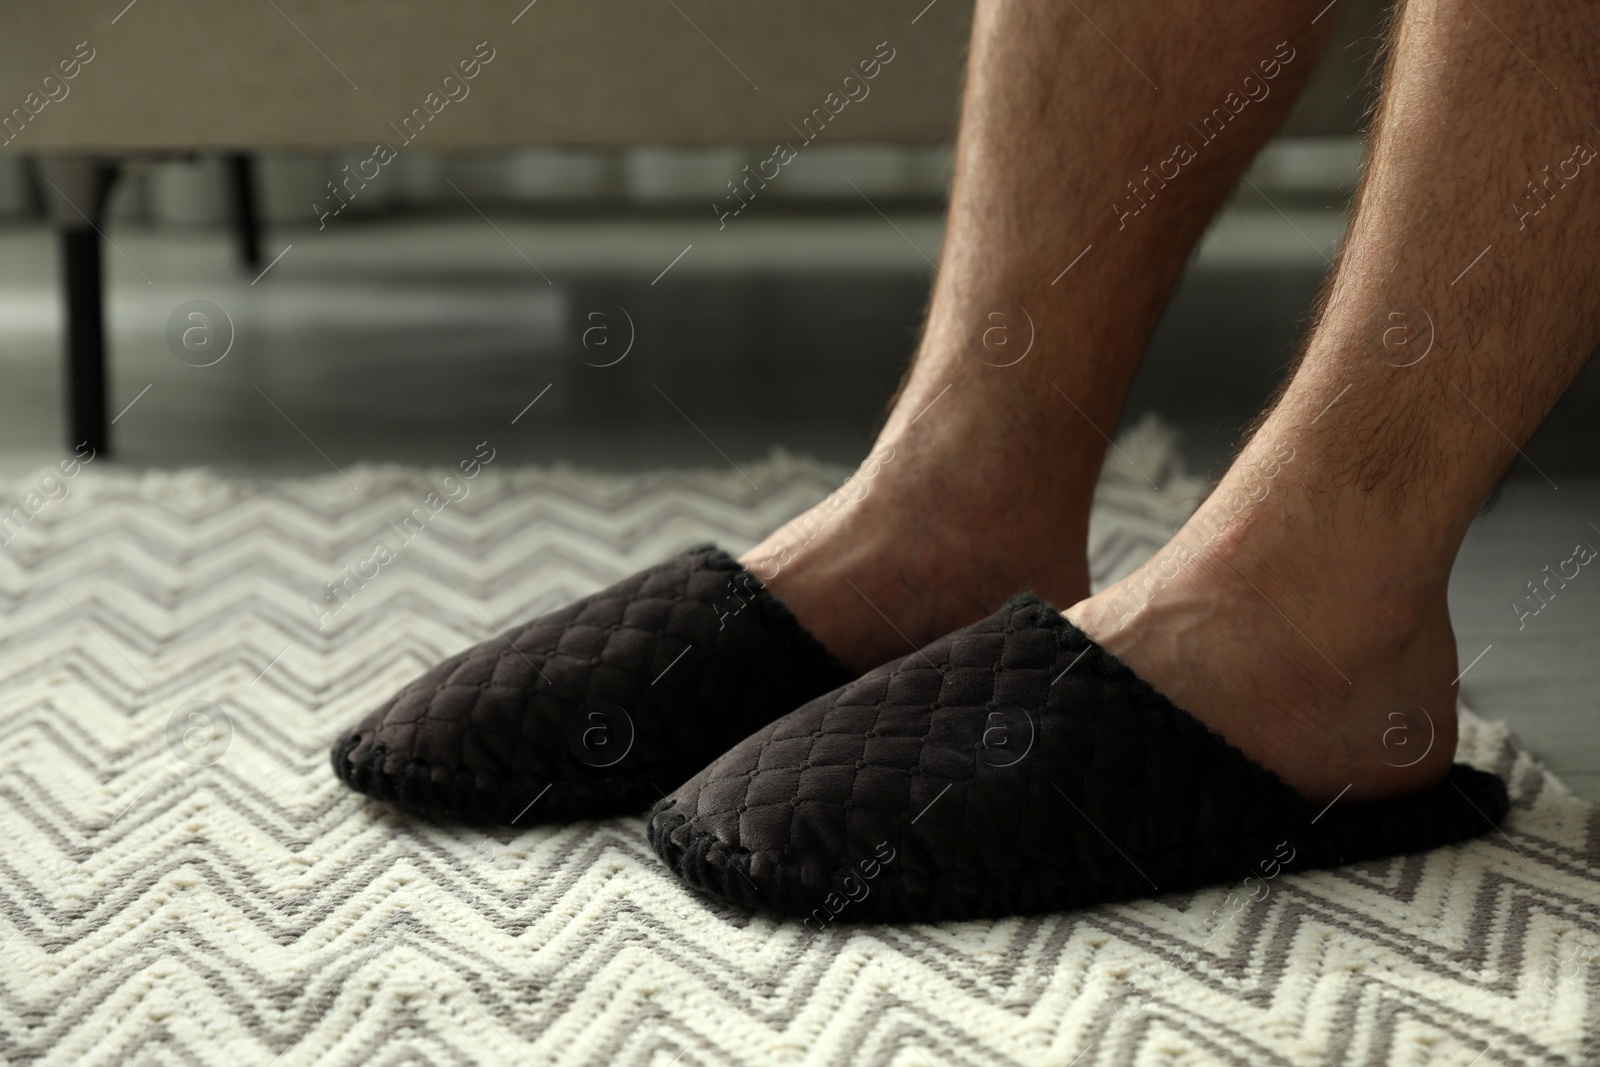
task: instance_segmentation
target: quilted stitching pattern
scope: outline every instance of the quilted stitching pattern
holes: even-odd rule
[[[653,848],[688,884],[748,907],[827,920],[932,921],[1065,909],[1239,879],[1288,854],[1293,871],[1434,848],[1478,835],[1504,816],[1509,802],[1500,779],[1459,764],[1434,791],[1402,801],[1319,809],[1161,695],[1044,602],[1025,594],[994,615],[828,693],[766,726],[723,755],[651,810],[649,832]]]
[[[352,788],[386,800],[463,819],[525,823],[640,812],[727,747],[793,708],[853,677],[754,576],[721,550],[701,545],[565,607],[452,656],[408,685],[337,740],[332,755],[335,770]]]

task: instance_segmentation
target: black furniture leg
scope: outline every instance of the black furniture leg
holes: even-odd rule
[[[109,452],[103,301],[102,242],[100,234],[86,226],[64,226],[59,232],[66,314],[65,352],[67,397],[66,427],[69,450],[86,444],[98,456]]]
[[[66,315],[64,341],[67,446],[70,451],[87,445],[98,457],[109,453],[105,330],[103,312],[102,226],[106,201],[118,170],[114,162],[88,157],[59,157],[41,161],[40,175],[49,210],[58,230]]]
[[[243,265],[253,271],[261,266],[261,226],[256,193],[253,160],[249,154],[233,152],[225,157],[232,224],[235,232],[237,252]]]

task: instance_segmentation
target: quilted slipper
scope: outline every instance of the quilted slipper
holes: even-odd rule
[[[656,853],[689,885],[741,906],[806,919],[808,928],[834,920],[937,921],[1077,908],[1101,903],[1432,849],[1485,833],[1509,810],[1505,785],[1493,775],[1457,763],[1442,784],[1420,795],[1381,803],[1314,805],[1155,690],[1044,602],[1025,593],[999,612],[810,702],[745,739],[651,809],[648,834]]]
[[[333,769],[350,787],[379,799],[458,819],[522,825],[641,812],[731,745],[779,716],[856,676],[837,661],[751,573],[714,545],[702,545],[449,658],[415,680],[337,739],[332,752]]]

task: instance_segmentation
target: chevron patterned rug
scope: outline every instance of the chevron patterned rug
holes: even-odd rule
[[[634,819],[490,835],[383,810],[340,787],[327,767],[326,744],[343,725],[445,654],[708,537],[738,551],[839,484],[842,472],[781,456],[743,470],[610,476],[509,467],[505,459],[462,473],[367,467],[321,477],[247,482],[197,472],[132,475],[98,466],[8,487],[0,506],[26,500],[26,522],[0,534],[0,737],[0,1051],[6,1064],[112,1065],[683,1064],[1057,1064],[1591,1064],[1599,1062],[1600,817],[1528,757],[1503,727],[1467,718],[1460,755],[1508,777],[1516,805],[1503,833],[1430,855],[1267,879],[1071,914],[930,927],[805,926],[729,913],[686,892],[659,867]],[[1101,487],[1092,538],[1096,581],[1116,578],[1154,550],[1195,504],[1201,487],[1181,471],[1160,427],[1147,423],[1121,442]],[[325,592],[348,569],[370,576],[344,599]],[[429,518],[409,540],[396,523],[421,505]]]

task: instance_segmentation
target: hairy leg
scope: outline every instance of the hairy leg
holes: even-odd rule
[[[1407,0],[1396,20],[1388,76],[1353,222],[1301,365],[1215,492],[1165,550],[1128,580],[1071,608],[1066,614],[1171,697],[1311,798],[1356,800],[1405,794],[1438,782],[1454,756],[1457,659],[1446,599],[1450,567],[1476,512],[1600,339],[1600,132],[1591,121],[1600,115],[1600,7],[1575,0]]]
[[[1095,481],[1142,352],[1187,258],[1213,212],[1301,90],[1333,18],[1312,24],[1321,3],[1264,4],[1235,0],[1200,7],[1157,0],[980,0],[976,12],[948,223],[923,342],[870,458],[839,494],[778,531],[743,557],[826,645],[851,665],[865,670],[982,616],[1025,587],[1065,605],[1087,594],[1087,518]]]

